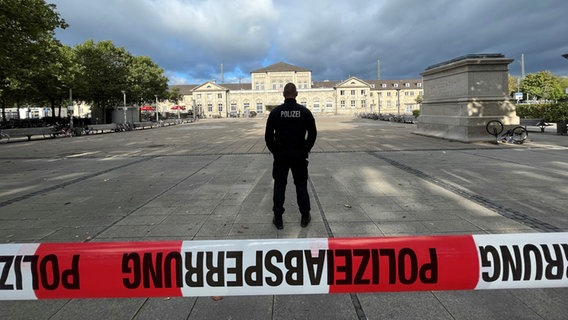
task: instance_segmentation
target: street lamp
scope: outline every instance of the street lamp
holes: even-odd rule
[[[397,93],[397,108],[398,118],[400,118],[400,93],[401,89],[399,88],[400,89],[396,89]]]
[[[70,129],[73,129],[73,110],[72,93],[72,88],[70,88],[69,91],[69,105],[68,109],[70,117]]]
[[[159,96],[155,95],[156,102],[156,106],[155,110],[156,114],[156,122],[159,122],[158,104],[158,97]]]
[[[120,91],[123,93],[123,105],[124,119],[124,123],[128,122],[127,121],[126,112],[127,109],[126,104],[126,94],[124,90]]]

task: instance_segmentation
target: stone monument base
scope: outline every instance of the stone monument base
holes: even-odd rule
[[[515,105],[508,100],[508,64],[513,60],[505,58],[499,54],[481,54],[464,56],[453,60],[429,67],[423,74],[424,100],[422,104],[419,119],[415,133],[417,134],[465,142],[494,141],[495,137],[487,133],[485,127],[490,120],[500,120],[506,127],[515,125],[519,123],[519,119],[516,115]]]

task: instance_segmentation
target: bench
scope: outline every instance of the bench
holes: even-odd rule
[[[547,123],[542,119],[520,119],[520,125],[526,128],[527,130],[527,126],[535,126],[540,128],[541,132],[544,132],[546,127],[549,126],[551,126],[551,124]]]
[[[92,134],[110,132],[116,132],[117,128],[117,124],[116,123],[112,123],[110,124],[102,124],[88,125],[85,130],[87,134]]]
[[[23,137],[27,137],[28,141],[31,141],[31,137],[34,136],[40,135],[44,137],[47,136],[54,137],[56,133],[55,127],[32,127],[30,128],[23,128],[1,129],[2,133],[7,134],[10,138]]]

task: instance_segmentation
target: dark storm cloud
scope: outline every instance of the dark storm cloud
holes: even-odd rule
[[[250,77],[250,71],[281,61],[312,70],[315,80],[341,80],[351,76],[367,79],[377,79],[377,59],[381,60],[381,79],[418,78],[427,66],[470,53],[501,53],[516,60],[510,66],[510,73],[520,75],[520,55],[524,53],[527,73],[549,70],[558,75],[568,76],[568,60],[561,58],[562,54],[568,53],[568,45],[564,40],[568,30],[565,15],[568,10],[568,2],[561,0],[544,0],[540,1],[508,0],[499,1],[485,0],[402,0],[392,1],[362,0],[358,1],[302,0],[207,1],[183,0],[133,0],[111,1],[51,0],[71,27],[56,34],[66,44],[74,45],[92,38],[96,41],[111,40],[117,46],[122,46],[134,54],[149,56],[165,70],[172,83],[197,83],[220,78],[221,64],[225,65],[225,82],[235,82]]]

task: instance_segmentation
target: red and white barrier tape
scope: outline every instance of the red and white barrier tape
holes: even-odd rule
[[[568,287],[568,233],[535,233],[537,234],[342,238],[186,241],[82,243],[0,244],[0,300],[71,298],[99,298],[255,295],[337,293],[438,290],[463,290],[521,288]]]

